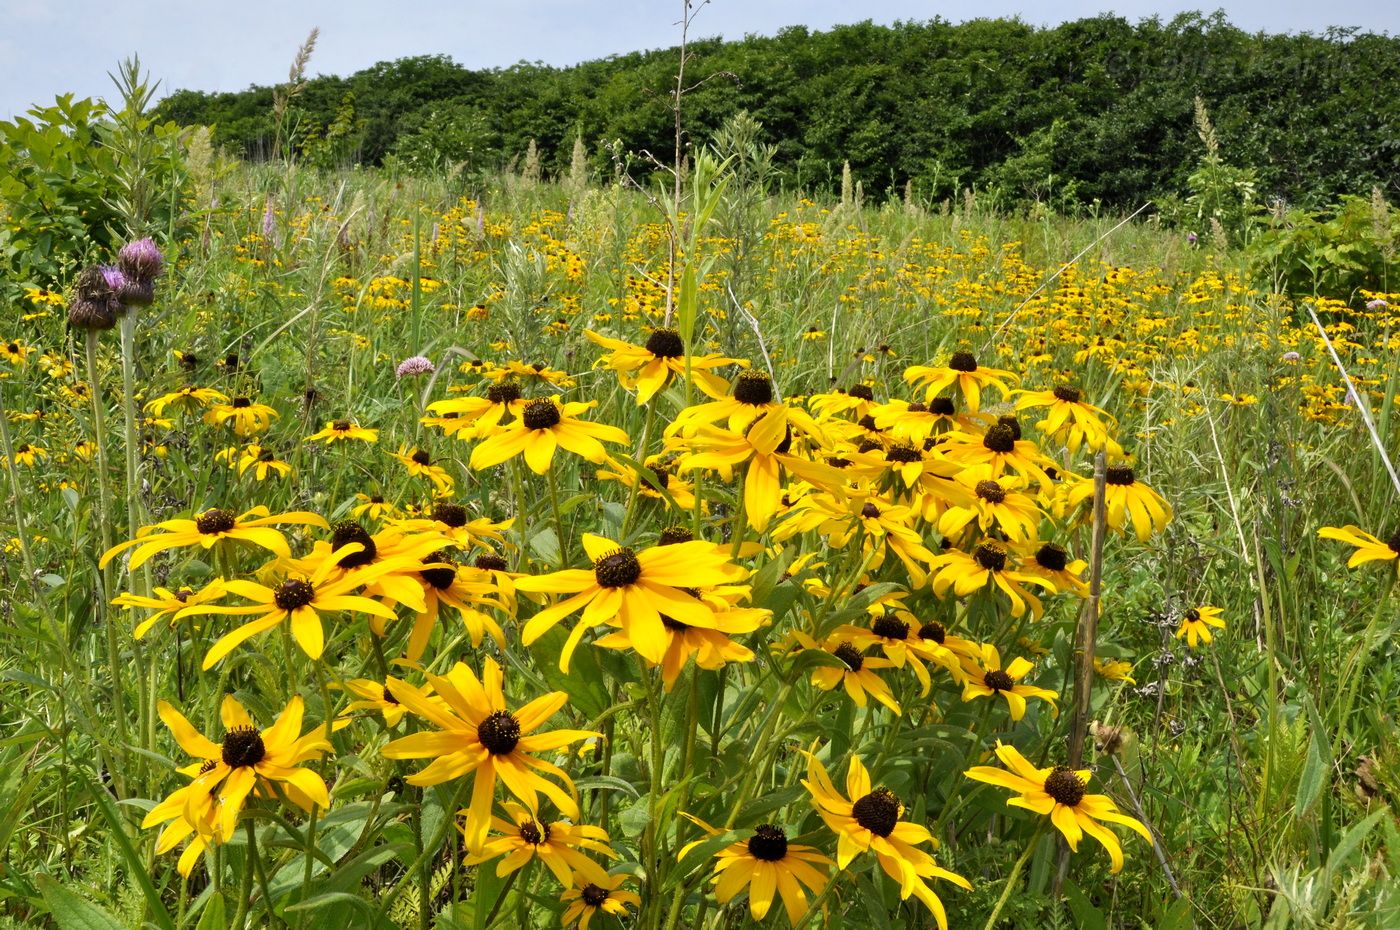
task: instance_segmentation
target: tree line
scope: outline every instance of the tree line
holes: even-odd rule
[[[1046,200],[1058,205],[1132,209],[1147,200],[1184,194],[1203,153],[1193,111],[1197,96],[1208,106],[1224,160],[1254,169],[1260,200],[1314,208],[1349,193],[1400,193],[1400,37],[1335,28],[1323,34],[1247,34],[1218,14],[1131,21],[1107,15],[1041,28],[1005,19],[854,24],[817,32],[797,25],[769,37],[691,42],[687,74],[705,79],[684,98],[684,121],[691,140],[703,142],[740,110],[761,121],[783,183],[807,190],[836,188],[846,164],[868,196],[910,190],[925,201],[957,196],[967,188],[991,192],[1009,203]],[[524,62],[505,69],[470,69],[438,55],[383,62],[347,77],[316,77],[293,100],[287,140],[302,159],[328,167],[390,164],[412,169],[461,164],[493,170],[520,158],[533,141],[545,172],[566,172],[578,138],[584,140],[595,170],[611,173],[612,152],[650,152],[668,160],[674,145],[671,99],[678,49],[623,54],[564,68]],[[254,87],[233,94],[179,90],[159,104],[160,118],[215,126],[215,141],[251,159],[266,158],[274,149],[273,87]]]

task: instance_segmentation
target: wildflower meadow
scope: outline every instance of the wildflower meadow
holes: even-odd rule
[[[1329,298],[1274,287],[1224,229],[1183,229],[1145,216],[1002,212],[978,201],[794,190],[771,182],[754,124],[688,139],[673,165],[580,160],[555,178],[527,162],[491,175],[320,169],[286,153],[256,165],[220,154],[203,133],[156,122],[148,79],[130,62],[94,136],[111,223],[92,237],[0,203],[8,244],[0,354],[4,637],[0,637],[0,926],[93,930],[616,928],[1392,928],[1400,926],[1400,684],[1393,589],[1399,565],[1396,390],[1400,294],[1372,288]]]

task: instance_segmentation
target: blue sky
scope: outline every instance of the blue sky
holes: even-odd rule
[[[163,89],[235,90],[284,80],[295,50],[313,26],[321,27],[321,39],[310,67],[311,73],[346,74],[381,60],[440,52],[469,67],[505,66],[521,60],[568,64],[609,54],[675,45],[680,3],[663,0],[339,0],[242,0],[208,3],[191,0],[128,0],[118,3],[83,0],[0,0],[0,118],[7,118],[63,92],[101,96],[112,89],[106,74],[119,59],[137,52]],[[698,13],[694,30],[700,36],[742,37],[746,33],[769,34],[795,23],[817,28],[869,18],[877,22],[941,17],[955,22],[978,17],[1018,15],[1029,23],[1050,24],[1110,11],[1133,20],[1213,7],[1173,0],[867,0],[715,0]],[[1234,24],[1251,31],[1321,31],[1333,25],[1400,34],[1400,3],[1377,0],[1238,0],[1218,5]]]

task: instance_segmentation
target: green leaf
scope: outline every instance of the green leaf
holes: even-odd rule
[[[135,881],[145,898],[150,909],[150,919],[162,930],[175,930],[175,924],[166,909],[160,894],[151,881],[144,860],[134,847],[126,831],[126,825],[105,788],[88,778],[87,785],[90,794],[109,829],[108,834],[117,846],[127,867],[130,879]]]
[[[1071,881],[1065,881],[1063,888],[1064,896],[1074,917],[1074,925],[1081,930],[1107,930],[1107,921],[1102,912],[1091,903],[1084,891]]]
[[[1331,769],[1331,747],[1326,735],[1327,731],[1319,717],[1312,701],[1308,698],[1306,705],[1309,719],[1310,737],[1306,760],[1300,778],[1295,805],[1295,817],[1300,817],[1308,811],[1315,802],[1323,789],[1326,778]]]
[[[124,930],[124,925],[106,910],[68,890],[48,875],[38,875],[35,881],[52,917],[60,930]]]
[[[195,930],[227,930],[224,900],[220,894],[214,892],[205,905]]]

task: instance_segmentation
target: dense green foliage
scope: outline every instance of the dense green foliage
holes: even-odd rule
[[[689,73],[708,80],[685,99],[687,129],[702,141],[742,108],[760,120],[778,149],[776,162],[789,186],[833,188],[847,159],[866,192],[901,191],[910,180],[918,197],[939,200],[970,186],[995,191],[1008,202],[1034,200],[1133,209],[1145,199],[1184,191],[1200,150],[1191,115],[1197,94],[1209,105],[1228,162],[1258,167],[1258,196],[1310,207],[1378,184],[1393,194],[1400,174],[1400,38],[1338,30],[1322,35],[1251,35],[1228,24],[1221,16],[1184,15],[1168,22],[1102,16],[1043,29],[1015,21],[866,23],[816,32],[797,26],[770,37],[695,42]],[[620,139],[622,149],[668,155],[673,147],[670,98],[678,52],[671,49],[623,55],[564,68],[524,63],[505,69],[471,70],[440,56],[381,63],[351,76],[314,78],[297,101],[299,143],[313,146],[331,126],[343,162],[382,163],[396,153],[413,166],[435,157],[493,167],[520,156],[535,138],[546,170],[566,170],[575,137],[582,135],[603,167],[602,145]],[[162,103],[161,114],[182,123],[216,124],[217,139],[256,159],[272,147],[272,88],[256,87],[240,93],[177,92]]]

